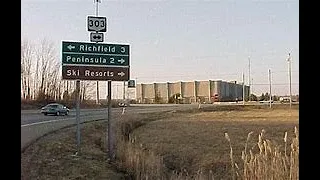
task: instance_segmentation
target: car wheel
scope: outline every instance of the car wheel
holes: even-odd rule
[[[59,110],[58,112],[57,110],[56,115],[59,116],[60,114]]]

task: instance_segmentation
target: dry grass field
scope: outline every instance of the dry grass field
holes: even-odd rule
[[[150,122],[135,129],[130,137],[135,144],[151,152],[151,156],[145,153],[137,157],[137,159],[149,159],[156,159],[154,163],[163,163],[166,168],[165,173],[159,171],[159,176],[165,176],[162,174],[170,174],[164,179],[236,179],[249,179],[248,172],[245,178],[244,167],[249,165],[244,163],[243,156],[250,157],[250,150],[253,155],[260,154],[261,146],[266,140],[266,148],[269,148],[271,155],[278,153],[282,153],[286,150],[286,155],[289,156],[290,145],[295,136],[295,126],[298,131],[299,121],[299,117],[298,108],[289,109],[285,106],[280,106],[272,109],[267,107],[259,108],[238,108],[230,109],[226,108],[208,109],[203,112],[183,113],[178,112],[172,117]],[[137,172],[136,177],[152,177],[146,170],[142,172]],[[290,177],[290,170],[283,170],[286,172],[278,178]],[[140,165],[140,169],[148,169],[145,165]],[[230,157],[230,151],[232,147],[232,157]],[[265,158],[273,158],[268,154]],[[290,169],[289,164],[284,168]],[[263,134],[259,142],[259,135]],[[148,171],[153,172],[151,166]],[[160,164],[155,167],[162,167]],[[286,133],[286,143],[284,140]],[[246,146],[246,152],[243,152]],[[280,165],[276,163],[274,166]],[[258,179],[253,177],[250,179]],[[248,140],[248,133],[250,136]],[[270,161],[272,166],[272,159]],[[159,177],[153,176],[155,178]]]
[[[298,105],[289,110],[287,106],[274,106],[271,110],[266,106],[256,108],[237,106],[239,107],[224,107],[208,108],[186,112],[175,111],[163,114],[156,113],[150,114],[126,114],[119,117],[117,127],[116,162],[112,166],[107,163],[106,140],[106,122],[99,122],[84,125],[82,132],[83,138],[81,153],[78,157],[71,156],[75,149],[75,128],[69,128],[47,136],[37,142],[22,153],[22,179],[173,179],[192,179],[196,180],[217,179],[272,179],[271,175],[275,179],[298,179],[298,146],[299,112]]]

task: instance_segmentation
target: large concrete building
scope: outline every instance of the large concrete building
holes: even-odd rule
[[[178,94],[180,95],[179,98],[181,103],[194,103],[198,102],[205,103],[211,103],[219,101],[235,101],[237,98],[239,101],[243,99],[243,87],[242,83],[238,85],[235,81],[231,82],[227,82],[219,80],[215,81],[210,80],[208,81],[179,82],[169,83],[171,82],[163,83],[141,84],[137,84],[136,89],[136,97],[138,103],[168,103],[171,98]],[[244,93],[246,100],[249,96],[249,86],[244,86]]]

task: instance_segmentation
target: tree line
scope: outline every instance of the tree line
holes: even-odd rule
[[[263,93],[259,96],[257,96],[253,94],[250,95],[250,100],[253,101],[269,101],[270,99],[270,95],[267,91],[266,93]],[[273,101],[279,101],[279,100],[281,96],[273,95],[272,98]],[[295,101],[299,101],[299,95],[292,95],[292,99]]]
[[[47,101],[74,101],[76,92],[75,85],[75,80],[62,80],[62,61],[56,47],[53,42],[46,39],[41,40],[39,44],[32,42],[26,38],[21,41],[21,99],[27,101],[41,101],[39,102]],[[88,81],[81,81],[80,86],[80,97],[81,101],[88,100],[92,98],[92,92],[94,89],[94,82]]]

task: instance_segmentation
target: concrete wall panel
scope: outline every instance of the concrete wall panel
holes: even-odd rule
[[[230,98],[230,87],[229,89],[230,85],[229,87],[230,83],[226,82],[225,83],[225,88],[226,86],[225,91],[225,95],[227,100],[231,99]]]
[[[194,91],[194,82],[182,82],[182,97],[186,97],[191,98],[189,97],[194,97],[195,92]]]
[[[206,97],[210,96],[209,95],[209,81],[197,81],[196,92],[197,92],[197,96]]]
[[[169,93],[169,97],[170,97],[177,93],[181,93],[181,89],[180,85],[181,87],[181,82],[177,82],[173,83],[170,83],[168,84],[169,90],[168,89]]]
[[[221,98],[225,98],[226,97],[225,88],[226,90],[225,83],[226,82],[222,82],[220,83],[221,87],[220,85],[220,90],[221,90],[219,95],[220,95]]]
[[[155,86],[155,90],[158,96],[162,98],[163,100],[168,101],[168,92],[167,83],[156,83]]]
[[[144,87],[143,92],[144,98],[150,99],[154,99],[155,97],[155,95],[154,84],[145,84],[143,85]]]
[[[220,95],[221,95],[221,91],[222,93],[221,88],[221,81],[215,81],[214,84],[215,84],[215,88],[214,93]]]
[[[142,97],[141,91],[142,92],[141,84],[137,84],[136,87],[136,99],[141,99]]]

